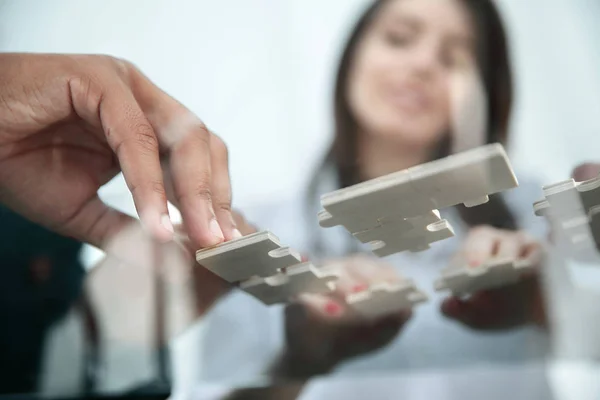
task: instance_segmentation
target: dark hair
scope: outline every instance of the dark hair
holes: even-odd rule
[[[506,143],[508,138],[508,127],[512,101],[512,81],[506,36],[500,16],[491,0],[461,0],[470,13],[477,33],[476,59],[488,99],[488,121],[486,143]],[[358,151],[357,144],[358,124],[354,117],[347,100],[347,84],[357,45],[380,10],[389,0],[375,0],[359,19],[348,40],[340,60],[335,83],[334,100],[335,134],[334,141],[323,163],[310,184],[308,193],[313,199],[316,194],[322,173],[327,167],[334,166],[337,174],[337,181],[340,188],[353,185],[360,182],[358,166],[356,162]],[[488,203],[474,208],[467,208],[461,205],[457,207],[462,218],[469,226],[486,225],[507,229],[517,229],[515,219],[500,195],[493,195]],[[448,155],[450,147],[450,138],[447,134],[438,146],[439,150],[434,158],[440,158]]]

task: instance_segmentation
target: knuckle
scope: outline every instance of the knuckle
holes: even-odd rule
[[[149,193],[154,193],[159,195],[164,198],[166,198],[166,195],[163,183],[162,181],[155,180],[142,185],[134,184],[133,183],[128,187],[134,196],[141,191]]]
[[[215,203],[214,206],[216,210],[217,210],[226,212],[231,213],[232,211],[231,203],[227,200],[223,200],[222,202],[221,200]]]
[[[148,152],[157,152],[159,145],[158,140],[151,126],[148,122],[138,122],[133,126],[133,130],[135,133],[135,140],[137,145],[141,147]]]
[[[159,181],[153,181],[150,186],[152,192],[158,194],[162,196],[165,196],[165,191],[164,187],[163,182]]]
[[[193,138],[201,143],[203,147],[207,149],[210,148],[212,142],[211,135],[208,129],[205,124],[199,121],[194,125],[192,132],[195,132],[195,135],[192,135]]]
[[[227,159],[228,157],[229,152],[228,148],[226,144],[219,136],[212,134],[211,135],[210,139],[213,151],[215,155],[216,156],[220,158]]]
[[[99,79],[92,73],[88,72],[83,74],[76,74],[69,79],[69,87],[74,103],[79,104],[90,104],[96,107],[100,102],[103,95],[102,85],[100,83]]]
[[[212,193],[211,189],[209,185],[201,184],[196,187],[194,194],[195,196],[200,198],[208,202],[212,202]]]
[[[105,56],[105,62],[118,72],[119,75],[123,77],[129,75],[133,71],[137,70],[136,66],[128,60],[122,58],[111,56]]]
[[[185,201],[186,199],[191,198],[198,198],[208,203],[212,203],[213,197],[211,188],[209,184],[204,182],[199,183],[191,192],[186,192],[180,191],[176,193],[176,200],[181,203]]]

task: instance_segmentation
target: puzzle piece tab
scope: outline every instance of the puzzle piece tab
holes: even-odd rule
[[[408,169],[412,186],[420,193],[427,196],[434,205],[433,209],[442,209],[462,204],[469,208],[486,203],[490,195],[517,187],[518,182],[502,144],[491,144],[460,153],[454,154],[439,160]]]
[[[455,296],[461,296],[471,294],[481,290],[496,288],[507,285],[513,284],[519,281],[523,274],[534,270],[535,264],[529,260],[497,259],[476,267],[471,267],[463,265],[451,266],[442,271],[442,277],[435,282],[435,291],[450,290]]]
[[[303,293],[327,293],[331,291],[330,283],[337,279],[336,275],[324,273],[312,264],[308,262],[287,268],[285,271],[271,277],[265,278],[255,277],[241,283],[240,288],[258,299],[268,305],[287,302],[293,297]]]
[[[196,259],[198,263],[227,281],[233,283],[243,281],[256,276],[265,278],[277,274],[280,269],[292,266],[300,263],[301,259],[299,254],[287,247],[282,247],[277,237],[268,231],[263,231],[226,242],[211,248],[201,250],[196,253]]]
[[[370,243],[374,254],[380,257],[384,257],[393,254],[404,251],[410,251],[415,252],[424,251],[430,248],[430,244],[442,240],[455,236],[453,230],[446,220],[441,220],[439,212],[436,209],[423,216],[404,219],[387,219],[382,221],[381,225],[372,229],[354,234],[357,239],[363,243]]]
[[[354,293],[346,297],[346,302],[353,311],[360,317],[370,319],[375,319],[405,310],[410,309],[417,304],[424,302],[428,300],[426,294],[417,289],[412,280],[407,279],[402,282],[396,283],[382,283],[373,285],[368,289],[359,293]]]

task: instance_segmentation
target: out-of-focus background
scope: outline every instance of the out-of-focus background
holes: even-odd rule
[[[330,138],[330,94],[340,47],[361,8],[368,4],[367,0],[228,0],[216,1],[194,0],[99,1],[85,0],[1,0],[0,5],[0,51],[104,53],[126,58],[134,62],[155,82],[198,114],[208,126],[228,143],[231,155],[231,168],[236,207],[242,207],[266,201],[281,200],[302,189]],[[568,177],[572,167],[583,160],[600,159],[600,53],[600,2],[593,0],[498,0],[508,26],[517,82],[517,98],[513,124],[512,158],[516,166],[548,183]]]
[[[197,114],[211,129],[225,140],[229,147],[235,207],[242,209],[266,203],[283,202],[302,191],[331,139],[331,94],[340,50],[356,17],[371,0],[156,0],[134,1],[110,0],[0,0],[0,51],[19,51],[108,54],[132,60],[151,79]],[[517,171],[533,176],[541,183],[550,183],[568,178],[574,166],[589,160],[600,160],[600,61],[600,2],[596,0],[497,0],[507,25],[516,81],[516,100],[512,123],[510,154]],[[173,352],[185,358],[175,372],[180,380],[192,382],[209,367],[196,365],[193,341]],[[152,375],[153,361],[149,356],[135,364],[129,363],[126,353],[114,362],[120,366],[107,389],[122,389],[128,385],[119,381],[120,371],[125,370],[144,376]],[[134,208],[122,179],[117,178],[101,191],[105,200],[121,209],[133,213]],[[50,370],[81,362],[62,351],[47,357]],[[74,347],[81,346],[75,327],[59,334],[61,343]],[[55,384],[59,392],[65,387],[59,379],[58,383],[45,383],[47,389]]]

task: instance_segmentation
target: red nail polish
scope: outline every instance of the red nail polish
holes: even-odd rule
[[[335,316],[341,314],[342,310],[341,306],[339,304],[332,302],[328,302],[325,306],[325,311],[328,315]]]
[[[366,284],[357,284],[359,285],[355,285],[352,289],[352,292],[356,293],[364,291],[368,289],[368,285]]]

